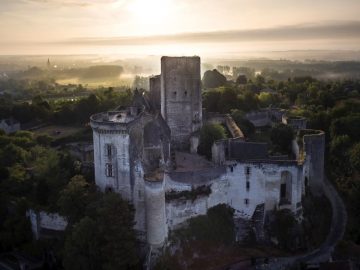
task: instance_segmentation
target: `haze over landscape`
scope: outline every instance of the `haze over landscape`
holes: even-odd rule
[[[258,0],[191,1],[159,0],[94,0],[90,1],[78,0],[1,0],[0,11],[1,19],[0,36],[0,55],[13,54],[19,55],[34,54],[96,54],[119,55],[123,57],[170,54],[185,55],[199,55],[209,57],[264,57],[264,52],[283,51],[305,51],[310,50],[341,51],[353,55],[359,58],[360,30],[360,22],[358,18],[360,2],[356,0],[283,1],[279,0],[270,1]]]
[[[277,269],[288,270],[360,270],[360,0],[43,0],[0,0],[0,270],[141,270],[238,270]]]

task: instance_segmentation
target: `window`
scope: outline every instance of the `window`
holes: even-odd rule
[[[175,91],[174,90],[173,95],[176,96],[177,92]]]
[[[113,156],[112,155],[112,145],[110,144],[106,144],[106,155],[109,157]]]
[[[245,206],[246,205],[250,204],[249,203],[249,199],[245,198],[247,199],[244,199]]]
[[[185,93],[185,96],[187,96],[187,91],[183,92]]]
[[[246,175],[250,175],[250,170],[251,168],[250,167],[246,167],[245,170]]]
[[[250,182],[248,181],[246,181],[246,190],[249,191],[250,187]]]
[[[113,175],[113,171],[112,164],[110,163],[106,163],[105,170],[106,176],[108,177],[112,177]]]
[[[233,167],[231,165],[230,168],[231,172],[233,172]]]
[[[285,199],[286,197],[286,191],[287,187],[286,189],[286,184],[281,184],[280,189],[280,197],[281,199]]]

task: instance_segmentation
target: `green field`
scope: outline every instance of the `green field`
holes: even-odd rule
[[[54,125],[50,125],[41,128],[34,131],[35,134],[40,135],[48,135],[56,139],[61,138],[67,137],[75,134],[80,132],[80,131],[84,130],[84,127],[74,127],[68,126]]]

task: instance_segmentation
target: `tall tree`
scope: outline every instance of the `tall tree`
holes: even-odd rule
[[[210,125],[205,125],[201,128],[200,135],[200,143],[198,147],[198,153],[204,155],[209,159],[211,159],[212,153],[212,147],[213,143],[217,140],[226,138],[226,133],[224,127],[218,124],[208,124]]]

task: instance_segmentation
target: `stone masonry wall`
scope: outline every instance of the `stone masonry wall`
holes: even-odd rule
[[[200,57],[161,57],[161,113],[171,130],[171,140],[176,148],[189,148],[189,140],[191,133],[200,129],[202,120],[201,82],[200,73]]]

